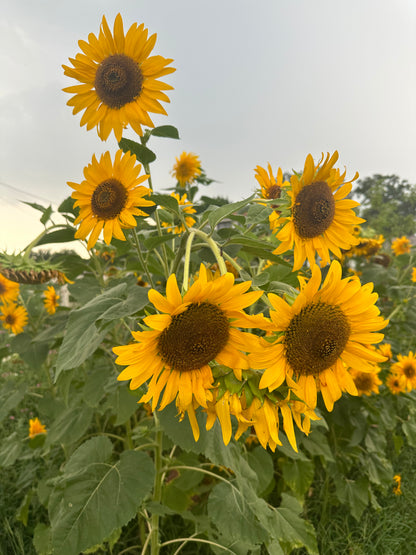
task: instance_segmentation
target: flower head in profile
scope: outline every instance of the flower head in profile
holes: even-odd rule
[[[398,374],[394,373],[389,373],[389,374],[386,378],[386,382],[385,380],[386,385],[392,394],[397,395],[404,392],[406,390],[405,389],[401,383],[400,379]]]
[[[91,249],[96,243],[101,232],[107,245],[111,242],[113,236],[120,240],[126,240],[122,229],[136,227],[137,223],[134,216],[147,216],[140,208],[154,205],[154,202],[142,198],[151,193],[150,189],[141,184],[149,178],[147,174],[139,176],[141,169],[141,165],[136,163],[136,156],[117,150],[113,164],[109,151],[104,153],[98,162],[94,154],[91,162],[84,170],[85,180],[79,184],[68,181],[69,186],[76,190],[72,194],[72,198],[77,199],[73,207],[79,207],[80,212],[74,223],[80,225],[75,235],[76,238],[85,239],[89,235],[87,248]]]
[[[411,245],[409,239],[405,236],[400,237],[402,238],[398,238],[393,241],[391,246],[392,250],[396,256],[399,255],[410,253],[411,247]]]
[[[136,389],[149,379],[148,392],[141,398],[141,402],[152,402],[152,410],[156,409],[163,390],[159,411],[175,400],[179,413],[188,413],[195,438],[200,437],[195,415],[195,408],[201,406],[206,408],[208,402],[212,400],[213,374],[210,364],[216,362],[232,369],[237,379],[242,380],[242,370],[249,367],[246,353],[258,344],[258,337],[238,328],[253,328],[258,318],[247,315],[243,310],[257,301],[261,295],[261,291],[248,292],[251,285],[250,280],[234,285],[234,277],[230,272],[214,280],[208,280],[206,267],[201,264],[198,278],[184,295],[180,293],[174,273],[168,278],[166,286],[166,297],[154,289],[149,290],[149,300],[160,313],[143,318],[148,330],[131,333],[135,341],[125,346],[114,347],[113,351],[118,355],[115,363],[128,366],[119,375],[118,380],[131,380],[130,389]]]
[[[45,425],[42,424],[38,417],[29,420],[29,438],[32,439],[38,435],[41,434],[46,434],[47,432]]]
[[[379,345],[378,346],[378,350],[383,356],[387,358],[387,361],[392,359],[393,357],[391,346],[389,343],[383,343]]]
[[[193,182],[201,173],[201,163],[199,157],[193,153],[182,152],[180,156],[176,157],[176,161],[171,172],[180,185],[182,187]]]
[[[412,389],[416,389],[416,352],[415,354],[411,351],[406,355],[398,354],[398,362],[394,363],[391,367],[391,371],[397,375],[403,390],[411,391]]]
[[[44,291],[44,305],[46,310],[50,315],[55,314],[57,306],[58,306],[58,301],[60,297],[56,292],[55,288],[52,286],[48,286],[46,291]]]
[[[393,489],[393,493],[396,495],[400,495],[402,494],[401,487],[401,482],[402,480],[401,475],[397,474],[393,477],[395,484],[395,485]]]
[[[193,204],[187,199],[187,195],[183,194],[181,197],[179,193],[172,192],[170,196],[176,199],[181,210],[184,216],[185,221],[188,228],[193,226],[196,221],[190,214],[196,213],[196,211],[193,207]],[[161,221],[161,226],[167,228],[168,232],[179,234],[183,233],[185,230],[185,225],[182,223],[176,225],[172,222]]]
[[[73,95],[67,103],[73,110],[74,115],[84,110],[80,124],[89,130],[96,127],[100,138],[106,141],[112,130],[118,142],[122,137],[123,129],[129,124],[141,137],[143,133],[142,126],[155,127],[148,113],[167,114],[160,101],[170,102],[169,97],[163,92],[174,88],[158,79],[176,70],[168,65],[174,60],[157,55],[150,56],[156,42],[157,34],[149,35],[143,24],[133,23],[125,35],[121,15],[117,14],[112,34],[104,15],[98,37],[90,33],[87,41],[82,40],[78,43],[82,51],[69,60],[73,67],[63,65],[65,75],[76,80],[79,84],[67,87],[62,90]]]
[[[15,302],[19,294],[19,287],[20,289],[19,283],[12,281],[8,279],[0,273],[0,300],[2,303]]]
[[[251,367],[264,370],[259,386],[273,391],[286,381],[295,392],[298,398],[302,400],[312,409],[316,407],[317,391],[321,391],[327,409],[331,411],[336,400],[340,398],[343,391],[357,396],[357,388],[347,368],[358,368],[364,372],[374,372],[373,364],[384,361],[384,357],[371,348],[371,344],[380,342],[384,336],[380,333],[374,333],[386,326],[388,322],[381,317],[375,303],[378,296],[372,292],[374,284],[368,283],[362,286],[356,277],[341,278],[342,270],[338,261],[333,261],[321,288],[321,269],[315,264],[312,269],[312,276],[302,289],[292,305],[273,293],[269,294],[269,299],[273,307],[270,314],[273,325],[270,331],[280,334],[272,343],[262,339],[262,349],[249,355]]]
[[[269,200],[276,199],[280,199],[283,187],[289,186],[289,181],[284,181],[282,169],[279,167],[275,177],[269,162],[267,171],[262,167],[258,165],[255,169],[255,177],[260,186],[260,194],[262,198]],[[278,227],[281,221],[279,206],[271,204],[270,207],[274,210],[269,216],[270,227],[272,230]]]
[[[376,365],[373,372],[362,372],[359,370],[353,368],[349,371],[354,381],[359,396],[364,396],[362,395],[370,396],[372,393],[379,394],[379,386],[383,384],[378,375],[381,369]]]
[[[358,244],[359,240],[353,233],[353,227],[364,221],[362,218],[357,217],[353,210],[360,203],[346,198],[352,187],[352,183],[358,176],[357,172],[351,181],[345,181],[346,170],[342,173],[333,167],[338,159],[338,151],[331,155],[324,156],[316,165],[310,153],[306,159],[303,172],[300,176],[295,174],[291,178],[291,187],[287,191],[291,199],[291,214],[276,236],[281,241],[281,245],[272,254],[281,254],[294,248],[294,263],[293,270],[299,270],[307,258],[311,267],[315,262],[316,254],[321,258],[321,266],[330,263],[330,251],[340,259],[342,255],[341,249],[347,250],[353,245]]]
[[[10,331],[15,334],[22,333],[24,328],[27,324],[28,320],[28,314],[26,310],[23,306],[20,306],[13,302],[0,306],[0,321],[2,321],[4,328]]]
[[[344,253],[347,257],[357,256],[363,256],[368,259],[377,254],[382,247],[384,242],[384,238],[382,234],[377,237],[369,238],[363,237],[359,237],[359,243]]]

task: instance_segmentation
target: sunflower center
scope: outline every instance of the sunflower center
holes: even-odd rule
[[[333,365],[344,350],[350,335],[350,326],[346,317],[340,307],[320,302],[308,304],[296,315],[292,318],[285,333],[284,342],[286,357],[290,365],[297,374],[304,375],[316,375]]]
[[[0,295],[1,295],[5,294],[7,290],[5,285],[0,281]]]
[[[361,391],[369,391],[371,390],[373,385],[373,381],[372,374],[368,373],[361,372],[356,376],[354,378],[354,382],[357,388]]]
[[[121,182],[114,178],[110,178],[98,185],[91,196],[91,208],[93,213],[99,218],[106,220],[113,219],[120,215],[125,206],[127,199],[127,192]]]
[[[415,367],[411,364],[405,364],[403,367],[403,372],[406,377],[410,379],[416,376],[416,371]]]
[[[174,369],[181,371],[189,371],[201,368],[214,359],[225,346],[229,338],[229,323],[227,317],[219,307],[207,302],[191,303],[183,313],[173,316],[170,324],[160,335],[158,341],[159,353],[164,362]]]
[[[116,54],[108,57],[101,62],[97,69],[94,83],[97,94],[103,103],[109,107],[114,109],[118,109],[134,100],[141,92],[143,84],[143,74],[138,65],[133,59],[126,55],[122,54]]]
[[[335,201],[331,190],[326,182],[316,182],[303,188],[296,197],[295,204],[293,208],[293,221],[297,234],[301,237],[307,239],[319,236],[328,229],[334,219],[335,211]]]
[[[16,320],[16,319],[15,315],[11,314],[9,314],[5,316],[5,323],[11,326],[15,324]]]
[[[267,189],[266,196],[267,199],[276,199],[280,198],[281,192],[281,187],[280,187],[277,185],[273,185]]]

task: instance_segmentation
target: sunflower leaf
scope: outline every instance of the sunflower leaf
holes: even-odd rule
[[[50,232],[45,235],[37,242],[36,246],[47,244],[54,243],[70,242],[75,240],[74,234],[75,236],[76,229],[68,226],[61,229]]]
[[[247,199],[233,203],[227,204],[219,207],[215,209],[209,213],[208,220],[210,224],[212,229],[214,229],[218,223],[232,214],[243,208],[249,204],[255,196],[254,194]]]
[[[151,163],[156,160],[156,154],[148,148],[141,144],[131,140],[122,138],[119,143],[119,148],[125,152],[129,152],[135,155],[138,161],[146,165]]]
[[[176,139],[180,139],[178,129],[175,127],[171,125],[162,125],[164,126],[160,126],[153,128],[150,132],[150,134],[154,136],[161,137]]]

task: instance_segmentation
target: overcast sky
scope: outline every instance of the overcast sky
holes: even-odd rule
[[[220,182],[203,191],[238,200],[251,194],[256,187],[253,170],[257,164],[288,170],[301,167],[308,152],[318,159],[321,152],[339,150],[341,167],[345,165],[351,177],[357,169],[362,177],[376,173],[393,174],[416,183],[416,0],[122,0],[72,0],[68,2],[53,0],[2,0],[0,27],[1,78],[0,83],[0,249],[21,249],[42,229],[36,212],[18,201],[57,205],[72,192],[66,181],[79,182],[91,157],[116,148],[114,136],[102,143],[95,130],[87,131],[65,103],[70,96],[60,89],[76,82],[64,76],[61,65],[80,50],[76,42],[98,32],[103,13],[111,26],[118,11],[122,14],[125,31],[134,22],[142,23],[159,36],[153,53],[174,59],[175,73],[164,79],[175,87],[166,106],[168,116],[155,116],[155,125],[172,124],[179,129],[181,140],[153,139],[150,145],[159,157],[152,167],[156,190],[174,185],[170,172],[175,159],[183,150],[197,153],[207,174]],[[135,139],[131,131],[124,136]]]

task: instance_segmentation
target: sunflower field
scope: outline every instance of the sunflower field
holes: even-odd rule
[[[216,554],[257,555],[416,552],[412,525],[415,510],[416,424],[416,250],[414,236],[383,237],[364,214],[354,190],[359,174],[338,168],[338,152],[306,154],[298,171],[286,172],[271,163],[254,168],[252,196],[237,202],[209,195],[210,178],[195,153],[182,152],[171,165],[174,184],[168,193],[152,182],[151,168],[158,158],[152,148],[152,136],[178,141],[180,132],[170,124],[155,127],[150,114],[166,114],[173,60],[152,53],[156,40],[142,24],[134,24],[125,32],[121,15],[117,15],[112,30],[103,16],[99,33],[79,42],[80,51],[62,68],[69,79],[67,103],[86,130],[95,130],[103,141],[116,141],[117,152],[88,156],[80,183],[68,182],[69,192],[57,211],[32,203],[45,229],[22,253],[0,253],[0,468],[0,554]],[[75,240],[85,247],[84,257],[65,245]],[[122,137],[127,127],[137,133],[137,142]],[[61,251],[44,250],[61,242]]]

